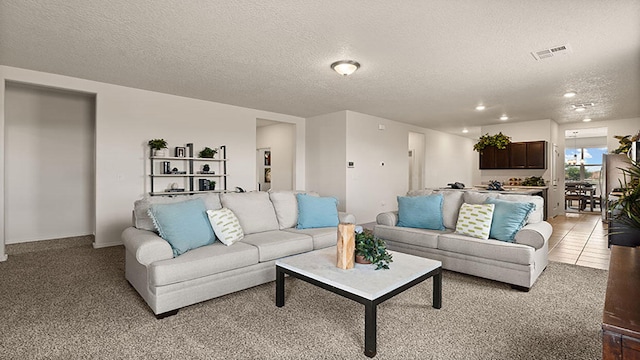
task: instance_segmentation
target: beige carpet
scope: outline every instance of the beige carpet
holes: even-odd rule
[[[182,309],[178,315],[157,321],[144,302],[124,279],[124,248],[92,249],[90,240],[79,239],[9,246],[9,261],[0,264],[0,359],[363,359],[364,306],[295,279],[287,279],[285,308],[277,308],[274,303],[274,283],[267,284]],[[380,305],[378,309],[378,359],[599,359],[601,355],[600,325],[606,285],[606,271],[552,262],[530,292],[513,291],[508,285],[445,271],[443,279],[443,307],[439,311],[431,307],[432,284],[430,280]]]

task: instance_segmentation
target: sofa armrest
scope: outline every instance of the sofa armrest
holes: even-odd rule
[[[552,225],[545,221],[525,225],[515,236],[515,243],[527,245],[535,248],[536,250],[542,248],[551,235],[553,230]]]
[[[339,212],[338,214],[340,223],[349,223],[354,224],[356,223],[356,219],[354,215],[349,213],[343,212]]]
[[[125,248],[136,256],[136,260],[141,264],[146,266],[156,261],[174,258],[173,257],[173,251],[169,243],[153,232],[147,230],[143,230],[133,227],[129,227],[123,231],[122,238]]]
[[[377,224],[382,225],[392,226],[396,226],[396,225],[398,221],[398,212],[396,211],[392,211],[394,212],[389,212],[381,213],[377,215],[376,220]]]

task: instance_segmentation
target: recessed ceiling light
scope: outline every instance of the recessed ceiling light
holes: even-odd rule
[[[352,60],[341,60],[335,62],[331,64],[331,68],[335,71],[341,75],[346,76],[350,75],[356,71],[360,66],[361,65],[357,62]]]
[[[470,131],[468,129],[464,128],[462,131],[462,133],[467,133]]]
[[[575,110],[577,112],[582,112],[586,110],[586,108],[584,107],[576,107]]]
[[[593,119],[589,118],[586,118],[581,121],[585,122],[589,122]]]
[[[574,91],[570,91],[563,94],[565,95],[562,95],[566,98],[571,98],[577,95],[578,94]]]
[[[506,115],[502,115],[500,118],[500,120],[505,121],[509,119],[510,118]]]
[[[486,109],[487,108],[483,105],[479,105],[475,107],[476,110],[481,111]]]

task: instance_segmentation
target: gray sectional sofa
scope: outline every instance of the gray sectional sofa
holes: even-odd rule
[[[147,212],[152,203],[166,203],[182,201],[195,196],[161,197],[145,198],[134,203],[133,226],[124,230],[122,237],[126,251],[125,277],[147,303],[158,318],[175,314],[179,308],[275,280],[275,261],[279,258],[336,245],[337,227],[304,229],[296,229],[298,211],[295,191],[278,191],[273,192],[224,193],[220,194],[212,193],[196,195],[204,200],[207,209],[215,210],[223,207],[231,209],[238,219],[245,235],[243,240],[227,246],[216,240],[213,244],[199,247],[174,258],[171,246],[155,232],[154,224]],[[339,213],[340,222],[356,223],[352,214]]]
[[[407,193],[408,196],[428,195],[435,193],[443,193],[442,213],[445,230],[431,230],[396,226],[398,222],[398,212],[386,212],[378,215],[374,232],[376,236],[385,240],[389,249],[442,261],[444,269],[450,270],[507,283],[518,289],[528,291],[548,264],[548,240],[552,232],[551,224],[543,220],[544,199],[538,196],[485,193],[469,190],[437,189],[427,189]],[[482,204],[489,196],[504,200],[520,202],[531,202],[535,204],[535,208],[528,217],[525,226],[516,234],[514,243],[491,239],[485,240],[455,233],[459,210],[463,203]]]

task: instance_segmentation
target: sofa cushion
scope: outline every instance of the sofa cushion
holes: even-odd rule
[[[397,226],[402,227],[419,228],[437,230],[445,230],[442,219],[442,210],[443,198],[442,194],[431,194],[433,195],[401,197],[403,196],[397,196],[398,206],[398,222]]]
[[[469,236],[452,233],[450,234],[443,234],[438,237],[438,249],[442,250],[470,256],[525,265],[533,264],[535,249],[530,246],[505,242],[491,239],[486,240],[469,237]]]
[[[224,208],[228,208],[235,214],[239,221],[245,235],[261,232],[275,230],[279,230],[279,225],[276,216],[274,208],[270,200],[268,192],[246,192],[244,193],[224,193],[220,195],[221,202]]]
[[[254,246],[242,243],[243,242],[236,243],[231,246],[226,246],[218,241],[213,244],[195,249],[175,258],[166,260],[156,261],[149,266],[149,282],[150,286],[159,286],[172,284],[207,276],[256,264],[259,262],[259,258],[258,249]]]
[[[456,227],[456,233],[482,239],[489,239],[491,226],[495,204],[471,204],[463,203],[461,207]]]
[[[205,203],[200,198],[180,202],[167,204],[152,204],[149,209],[149,213],[161,237],[170,243],[175,257],[188,251],[205,245],[212,244],[215,240],[215,236],[207,217]]]
[[[317,197],[304,194],[296,194],[296,198],[298,203],[298,220],[297,229],[318,228],[338,226],[339,220],[337,206],[337,199],[330,197]]]
[[[496,205],[495,206],[493,214],[493,219],[491,225],[490,238],[510,242],[514,242],[515,235],[525,224],[528,216],[533,210],[535,206],[533,203],[527,202],[516,202],[508,201],[497,198],[488,198],[485,202]]]
[[[218,210],[207,210],[208,217],[215,234],[218,239],[224,244],[228,246],[243,239],[244,234],[237,218],[229,208],[223,208]]]
[[[499,196],[499,194],[497,193],[490,193],[472,191],[468,191],[463,193],[463,202],[469,204],[484,204],[487,198],[491,197],[495,198]]]
[[[253,245],[258,248],[259,254],[259,261],[262,262],[273,260],[283,257],[297,254],[313,250],[313,241],[311,237],[307,235],[298,233],[294,233],[286,231],[276,230],[246,235],[242,242]]]
[[[292,228],[296,226],[298,222],[298,205],[296,197],[296,194],[303,193],[313,196],[318,196],[320,195],[314,192],[294,191],[269,191],[269,196],[275,210],[280,229]]]
[[[221,208],[219,196],[217,193],[205,193],[207,194],[186,195],[182,195],[175,197],[157,196],[144,198],[134,202],[134,210],[133,214],[134,226],[139,229],[157,232],[152,220],[148,213],[149,208],[151,204],[159,204],[174,203],[197,198],[201,198],[204,202],[207,209],[215,210]]]
[[[443,196],[442,215],[443,220],[443,224],[446,228],[451,229],[455,229],[457,223],[459,211],[460,208],[463,203],[463,197],[464,193],[463,191],[449,190],[444,190],[440,192]]]
[[[383,225],[376,225],[374,228],[374,235],[386,241],[401,243],[435,249],[438,245],[438,236],[442,234],[451,233],[451,230],[434,230],[411,228],[407,228]]]
[[[534,204],[535,206],[534,210],[528,215],[526,223],[538,223],[544,220],[544,199],[540,196],[523,195],[513,194],[499,194],[497,198],[503,200],[517,202],[529,202]]]
[[[324,228],[319,228],[299,229],[291,228],[283,230],[285,231],[298,234],[303,234],[312,237],[314,250],[320,249],[336,245],[337,241],[337,227],[326,227]]]

